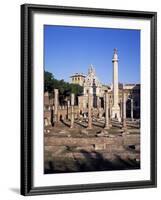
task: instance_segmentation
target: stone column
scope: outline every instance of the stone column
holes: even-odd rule
[[[131,97],[131,119],[133,122],[133,99]]]
[[[123,92],[122,97],[122,122],[123,128],[126,128],[126,94],[127,93]]]
[[[70,128],[73,128],[74,126],[74,101],[75,97],[73,92],[71,95],[71,121]]]
[[[122,120],[122,112],[123,114],[122,109],[122,98],[120,101],[120,116]]]
[[[99,110],[100,106],[100,99],[97,95],[97,107]]]
[[[91,112],[92,102],[92,96],[89,90],[88,95],[88,129],[92,129],[92,116]]]
[[[103,107],[105,111],[105,95],[103,98]]]
[[[69,114],[70,102],[71,101],[67,100],[67,119],[69,119]]]
[[[118,60],[117,49],[114,49],[114,53],[112,61],[113,63],[113,101],[112,114],[112,118],[117,118],[119,122],[120,120],[121,122],[120,113],[120,108],[118,104],[119,102],[119,95],[118,80]]]
[[[109,110],[110,120],[112,118],[111,115],[112,115],[112,111],[110,110],[112,110],[110,102],[109,103]]]
[[[50,125],[48,123],[48,119],[46,117],[44,120],[44,125],[46,126]]]
[[[97,102],[98,116],[100,120],[102,116],[102,112],[101,109],[102,111],[101,106],[101,100],[98,96],[97,98]]]
[[[105,125],[104,129],[109,129],[109,105],[108,92],[105,92]]]
[[[59,103],[58,96],[59,92],[58,94],[58,89],[54,89],[54,123],[57,123],[58,121],[58,105]]]

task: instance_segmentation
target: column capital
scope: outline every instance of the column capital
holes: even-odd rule
[[[114,52],[112,62],[118,62],[118,57],[117,48],[114,48]]]

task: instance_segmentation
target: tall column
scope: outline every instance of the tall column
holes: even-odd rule
[[[122,109],[122,98],[120,101],[120,117],[122,120],[122,112],[123,114]]]
[[[100,99],[97,95],[97,107],[99,110],[100,106]]]
[[[109,104],[108,106],[109,102],[108,97],[108,92],[105,92],[105,125],[104,129],[109,129]]]
[[[101,104],[101,100],[98,96],[98,116],[100,120],[102,117],[102,111]]]
[[[92,117],[91,113],[92,101],[92,96],[89,90],[88,95],[88,129],[92,129]]]
[[[122,97],[122,122],[123,128],[126,128],[126,94],[127,93],[123,92]]]
[[[58,89],[54,89],[54,121],[55,123],[58,122],[58,102],[59,104],[58,99]]]
[[[71,95],[71,121],[70,128],[73,128],[74,126],[74,99],[75,97],[73,92]]]
[[[117,118],[119,122],[120,120],[121,122],[120,113],[120,108],[118,104],[119,102],[119,95],[118,80],[118,60],[117,49],[114,49],[114,53],[112,61],[113,63],[113,101],[112,114],[112,118]]]
[[[110,120],[112,117],[111,118],[112,115],[112,110],[111,112],[112,108],[110,102],[109,104],[109,110]]]
[[[69,119],[69,114],[70,102],[71,101],[67,100],[67,119]]]
[[[131,97],[131,119],[133,122],[133,99]]]

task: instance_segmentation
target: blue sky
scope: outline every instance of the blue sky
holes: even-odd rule
[[[66,81],[70,81],[69,76],[77,72],[87,74],[88,68],[91,63],[95,67],[96,73],[100,81],[105,84],[110,84],[112,81],[112,63],[113,49],[116,48],[118,49],[119,63],[119,82],[124,83],[140,83],[140,31],[138,30],[115,29],[103,28],[72,27],[69,26],[58,26],[44,25],[44,65],[46,71],[52,72],[57,79],[63,79]]]

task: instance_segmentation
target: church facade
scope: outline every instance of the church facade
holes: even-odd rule
[[[88,106],[88,95],[90,94],[92,97],[92,106],[95,110],[95,108],[100,108],[103,103],[103,101],[105,90],[108,90],[108,88],[107,86],[103,86],[96,75],[96,73],[94,67],[91,65],[88,70],[88,73],[84,80],[83,85],[83,95],[79,96],[78,99],[78,104],[80,111],[85,112],[87,112]]]

